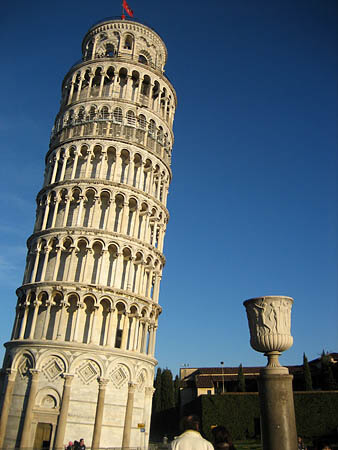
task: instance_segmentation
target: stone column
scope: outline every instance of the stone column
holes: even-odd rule
[[[67,163],[68,155],[64,154],[63,157],[63,161],[60,177],[59,181],[62,182],[64,179],[66,168]]]
[[[139,225],[139,219],[140,209],[137,207],[135,211],[134,224],[133,226],[130,234],[135,238],[137,238],[137,234]]]
[[[84,201],[84,197],[85,196],[81,195],[79,197],[80,202],[79,203],[78,215],[76,219],[76,225],[77,227],[82,226],[81,221],[82,217],[82,213]],[[74,218],[73,219],[74,221]]]
[[[143,282],[145,267],[143,262],[139,263],[138,278],[136,286],[136,292],[141,295],[143,295],[143,290],[142,292],[143,286]]]
[[[33,283],[35,282],[35,280],[37,272],[39,260],[40,254],[40,250],[36,250],[35,253],[35,258],[33,270],[31,276],[30,282]]]
[[[74,76],[73,79],[70,84],[71,88],[70,89],[68,98],[67,105],[71,104],[74,90],[75,81],[74,80]]]
[[[33,409],[35,405],[36,393],[37,393],[38,383],[39,371],[35,369],[30,369],[31,377],[31,382],[28,399],[27,405],[25,413],[24,423],[22,432],[20,445],[20,449],[26,449],[32,447],[33,443],[31,440],[31,427],[33,416]]]
[[[131,317],[130,332],[130,337],[129,342],[127,348],[129,350],[133,350],[134,346],[134,341],[136,325],[136,316],[132,315]]]
[[[144,320],[143,322],[140,318],[139,322],[138,333],[137,346],[136,351],[140,353],[142,349],[143,334],[144,334],[145,325]]]
[[[141,316],[138,315],[136,316],[135,317],[134,334],[133,339],[133,346],[130,350],[137,351],[138,347],[138,341],[140,329],[140,320]]]
[[[152,398],[155,391],[156,390],[152,387],[146,387],[145,389],[145,393],[143,422],[145,425],[145,444],[147,448],[148,443],[150,430],[151,412]]]
[[[54,303],[53,302],[50,298],[47,303],[47,307],[44,320],[42,335],[41,339],[46,339],[46,337],[48,329],[51,308]]]
[[[32,321],[31,327],[28,339],[33,339],[34,337],[35,330],[37,318],[39,308],[41,304],[41,302],[37,300],[36,299],[33,303],[34,305],[34,309]]]
[[[132,158],[133,157],[130,157],[129,168],[128,172],[127,183],[132,186],[133,185],[134,169],[134,162]]]
[[[106,159],[107,161],[107,155],[105,151],[103,151],[101,155],[101,159],[99,171],[99,176],[98,174],[99,179],[102,179],[103,175],[103,169],[106,164],[105,163]]]
[[[92,74],[90,74],[90,78],[88,86],[87,99],[90,98],[91,90],[92,86],[92,82],[94,78],[94,75]]]
[[[63,221],[62,226],[64,229],[67,225],[67,224],[69,212],[71,201],[71,197],[67,195],[66,194],[65,199],[66,204],[65,207]]]
[[[134,269],[134,262],[135,258],[134,257],[130,257],[128,264],[129,266],[127,272],[127,279],[126,288],[129,292],[130,291],[132,290],[132,286]]]
[[[41,281],[45,281],[46,270],[47,268],[49,258],[49,254],[51,250],[51,249],[47,247],[45,250],[44,255],[44,259],[43,266],[41,274]]]
[[[129,215],[129,206],[126,202],[123,204],[122,215],[120,230],[119,232],[122,234],[126,234],[128,221]]]
[[[151,356],[152,354],[153,341],[154,335],[154,326],[155,325],[151,324],[149,326],[149,338],[148,345],[147,354]]]
[[[122,335],[121,342],[121,348],[122,350],[126,350],[127,341],[128,337],[130,322],[128,313],[125,313],[125,317],[124,318]]]
[[[117,309],[112,307],[110,311],[109,327],[108,330],[107,341],[106,345],[108,346],[115,347],[116,335],[117,324],[118,318],[118,313]]]
[[[125,418],[123,434],[122,447],[122,449],[129,449],[130,445],[130,437],[131,431],[132,419],[134,400],[134,394],[136,385],[132,383],[129,383],[128,390],[128,396],[127,400]]]
[[[153,270],[150,267],[149,270],[149,275],[147,280],[146,287],[145,296],[150,298],[152,285]]]
[[[91,450],[99,450],[100,446],[100,439],[101,435],[102,423],[104,408],[105,397],[106,387],[109,381],[108,379],[100,378],[99,381],[99,388],[97,405],[95,419],[93,437],[91,448]]]
[[[97,315],[99,307],[100,306],[94,305],[93,310],[93,314],[92,323],[90,329],[89,343],[93,344],[97,344],[96,333],[96,329]]]
[[[113,231],[114,222],[115,204],[113,195],[113,193],[109,203],[109,207],[106,217],[104,229],[105,229],[109,231]]]
[[[146,353],[148,336],[149,327],[147,322],[145,321],[143,325],[143,331],[142,340],[141,351],[142,353]]]
[[[82,87],[82,82],[83,84],[84,77],[81,77],[79,81],[78,92],[77,90],[76,100],[74,101],[78,101],[80,99],[80,95]]]
[[[71,385],[74,375],[64,374],[64,378],[65,378],[63,390],[62,400],[60,413],[58,421],[56,436],[55,441],[54,450],[61,449],[65,448],[63,443],[64,439],[68,413],[70,397],[70,391]]]
[[[85,172],[85,178],[90,178],[90,175],[92,167],[91,168],[92,157],[94,157],[94,156],[91,149],[87,153],[87,158]]]
[[[111,284],[119,289],[120,288],[121,288],[122,275],[123,271],[123,256],[121,253],[117,253],[116,263],[115,268],[113,280],[113,284]]]
[[[53,281],[56,281],[57,279],[58,272],[60,264],[60,260],[62,252],[62,249],[60,245],[56,246],[56,258],[55,265],[52,278]]]
[[[74,263],[74,259],[76,256],[76,248],[73,246],[72,245],[69,249],[70,253],[70,261],[68,267],[67,273],[65,275],[64,274],[63,281],[70,281],[74,280],[74,271],[76,268],[76,264]]]
[[[91,208],[91,212],[89,216],[88,225],[88,227],[98,228],[98,223],[97,223],[100,219],[100,208],[101,200],[99,196],[95,195],[93,199],[93,207]]]
[[[161,279],[161,275],[158,273],[156,273],[155,278],[155,280],[153,292],[153,301],[157,303],[158,303],[159,295],[160,283]]]
[[[65,332],[66,332],[66,328],[63,323],[64,321],[66,310],[67,305],[68,307],[68,303],[63,299],[60,304],[61,306],[59,322],[58,324],[56,336],[56,340],[64,340]]]
[[[50,227],[53,228],[55,227],[56,220],[58,212],[59,204],[60,204],[60,200],[58,199],[56,199],[54,204],[54,208],[52,220],[51,225]]]
[[[261,426],[262,432],[263,450],[293,450],[297,448],[297,436],[292,385],[293,376],[284,374],[268,374],[267,371],[262,371],[258,379],[259,389],[259,394],[261,417]]]
[[[106,75],[107,74],[103,73],[102,72],[101,77],[99,91],[98,97],[101,97],[102,96],[102,92],[104,83],[104,80]]]
[[[75,177],[78,161],[79,155],[77,151],[75,154],[73,165],[71,176],[71,180],[73,180]]]
[[[145,243],[150,243],[150,212],[147,212],[144,217],[145,221],[144,228],[144,236],[140,239],[142,239],[147,242]]]
[[[13,369],[6,369],[7,377],[7,384],[6,388],[3,402],[2,407],[0,419],[0,448],[3,448],[3,445],[5,437],[8,418],[11,402],[15,381],[17,370]]]
[[[164,225],[162,223],[159,227],[159,234],[158,245],[157,247],[160,252],[163,252],[164,237],[165,235]]]
[[[26,301],[24,305],[24,314],[22,318],[20,330],[19,337],[19,339],[23,339],[24,337],[27,321],[30,304]]]
[[[77,306],[76,316],[75,321],[74,330],[72,338],[73,343],[74,342],[78,342],[78,334],[80,319],[81,311],[84,307],[84,304],[81,302],[79,302]]]
[[[120,182],[121,178],[122,161],[121,157],[121,153],[122,152],[118,151],[116,152],[116,156],[112,180],[116,182]]]
[[[156,334],[158,326],[156,325],[154,325],[154,332],[152,346],[152,351],[151,356],[154,356],[155,352],[156,336]]]
[[[157,226],[158,226],[156,221],[154,221],[153,224],[153,234],[151,238],[151,244],[152,246],[156,246],[156,242]]]
[[[54,162],[53,172],[52,177],[50,183],[51,184],[53,184],[55,181],[56,176],[57,172],[59,159],[59,155],[55,157]]]

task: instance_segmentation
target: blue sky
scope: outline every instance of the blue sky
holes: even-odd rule
[[[183,363],[193,367],[218,365],[221,360],[228,366],[265,365],[265,358],[250,348],[248,326],[242,300],[260,295],[279,294],[292,296],[295,300],[292,315],[293,347],[280,358],[283,364],[301,364],[303,351],[312,360],[323,350],[338,351],[337,248],[337,3],[333,0],[246,0],[182,1],[128,0],[136,17],[154,28],[164,38],[169,54],[166,73],[176,89],[178,101],[174,127],[173,176],[168,202],[171,216],[165,242],[166,265],[161,285],[160,302],[163,308],[157,335],[156,355],[161,367],[170,367],[175,374]],[[35,196],[41,187],[45,155],[48,149],[50,131],[59,106],[61,82],[68,69],[81,57],[81,41],[88,28],[100,19],[121,13],[121,1],[91,2],[84,0],[50,2],[14,0],[3,5],[1,18],[2,64],[0,75],[2,90],[2,107],[0,111],[1,158],[0,280],[2,287],[2,314],[0,318],[0,342],[6,342],[10,336],[16,300],[15,290],[21,284],[26,254],[26,240],[32,231],[35,214]]]

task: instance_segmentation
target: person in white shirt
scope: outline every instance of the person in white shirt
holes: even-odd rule
[[[199,431],[200,427],[200,421],[198,416],[194,415],[184,416],[181,423],[182,428],[184,432],[171,443],[171,450],[213,450],[213,445],[208,441],[202,437]]]

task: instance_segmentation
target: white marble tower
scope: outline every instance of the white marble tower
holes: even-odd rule
[[[172,127],[176,104],[176,93],[164,74],[167,52],[164,43],[155,31],[137,21],[114,19],[104,20],[90,28],[82,43],[82,59],[69,70],[63,81],[61,106],[56,118],[46,159],[46,167],[43,187],[37,196],[37,211],[34,231],[27,241],[28,252],[23,284],[17,291],[18,299],[11,341],[7,342],[3,370],[0,448],[63,448],[64,443],[83,437],[88,447],[137,447],[148,440],[153,386],[155,336],[161,308],[158,303],[160,282],[165,259],[163,255],[163,241],[169,216],[166,204],[171,175],[170,165],[173,140]],[[137,426],[145,423],[146,433],[141,433]]]

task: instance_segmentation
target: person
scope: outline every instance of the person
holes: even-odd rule
[[[82,437],[79,441],[79,442],[75,441],[74,444],[74,450],[85,450],[86,448],[84,441],[84,440]],[[76,448],[75,446],[75,442],[76,442]]]
[[[73,450],[73,444],[70,440],[67,446],[66,445],[66,450]]]
[[[194,415],[184,416],[181,422],[181,426],[183,433],[174,440],[171,444],[171,450],[213,450],[213,447],[211,443],[202,437],[199,431],[200,429],[200,421],[198,416]]]
[[[330,444],[327,442],[323,442],[320,447],[320,450],[332,450]]]
[[[230,450],[236,450],[234,446],[233,445],[231,436],[227,429],[223,426],[217,426],[212,429],[212,433],[214,438],[214,448],[217,449],[224,449],[226,448]]]
[[[307,450],[307,448],[304,443],[302,438],[299,435],[298,438],[298,444],[297,449],[300,450]]]

